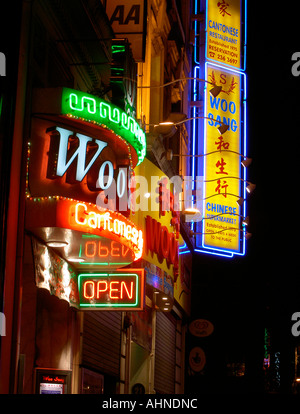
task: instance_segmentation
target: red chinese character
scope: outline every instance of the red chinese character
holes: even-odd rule
[[[215,143],[217,146],[217,150],[222,150],[222,148],[224,149],[228,149],[230,145],[230,143],[229,142],[225,142],[223,138],[223,136],[221,136],[218,138],[219,142],[216,141]]]
[[[227,164],[223,159],[222,157],[221,160],[220,160],[216,163],[216,167],[219,168],[220,171],[217,171],[216,174],[224,174],[228,175],[228,172],[224,171],[225,169],[225,165],[227,165]]]
[[[226,199],[227,197],[227,189],[228,185],[226,181],[224,179],[221,183],[221,180],[218,180],[217,183],[218,184],[216,188],[215,187],[215,192],[219,193],[217,194],[222,194]],[[221,189],[224,189],[224,193],[221,193]]]
[[[222,0],[222,2],[218,2],[217,5],[219,7],[219,11],[222,16],[224,17],[225,13],[226,14],[230,16],[232,15],[230,14],[225,10],[229,7],[229,4],[224,1],[226,0]]]

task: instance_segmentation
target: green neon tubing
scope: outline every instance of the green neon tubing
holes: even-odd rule
[[[63,115],[71,115],[89,121],[95,122],[103,125],[118,135],[131,145],[136,150],[138,158],[137,166],[144,160],[146,153],[146,138],[145,133],[141,128],[136,120],[114,105],[95,96],[79,91],[63,87],[61,107]]]

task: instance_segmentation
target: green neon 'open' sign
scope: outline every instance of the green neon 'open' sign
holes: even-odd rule
[[[116,106],[95,96],[79,91],[67,88],[63,88],[62,95],[62,115],[72,115],[88,121],[92,121],[105,126],[124,139],[136,150],[138,158],[138,165],[142,162],[146,154],[146,140],[145,133],[141,128],[135,119],[130,116]]]

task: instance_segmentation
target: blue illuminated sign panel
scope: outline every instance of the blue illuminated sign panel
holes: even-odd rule
[[[219,1],[206,0],[206,29],[205,62],[201,58],[201,45],[197,40],[201,30],[199,21],[195,21],[195,40],[193,74],[195,78],[204,78],[209,82],[223,87],[218,97],[213,97],[209,92],[210,87],[200,87],[195,81],[192,101],[203,102],[203,108],[197,104],[192,106],[191,117],[195,118],[192,125],[192,154],[204,156],[192,158],[192,175],[195,182],[201,177],[203,184],[202,221],[192,223],[192,229],[195,235],[195,251],[219,256],[232,257],[236,255],[244,255],[246,251],[246,232],[244,224],[244,219],[246,215],[246,198],[247,172],[241,163],[246,157],[247,138],[246,133],[247,122],[246,115],[246,91],[245,54],[246,1],[234,0]],[[199,2],[195,0],[194,11],[196,15],[202,12]],[[223,125],[228,125],[227,131],[220,133],[217,128]]]

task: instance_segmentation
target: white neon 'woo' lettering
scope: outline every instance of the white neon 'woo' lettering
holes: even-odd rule
[[[85,166],[86,161],[87,143],[93,140],[92,138],[81,134],[76,135],[79,140],[79,145],[77,149],[69,160],[70,161],[66,162],[67,158],[69,137],[72,133],[72,132],[63,128],[56,128],[60,135],[60,139],[58,155],[56,175],[63,176],[74,161],[78,157],[76,172],[76,180],[81,182],[95,161],[102,151],[107,145],[107,143],[96,139],[95,142],[98,147],[94,155],[86,167]]]

